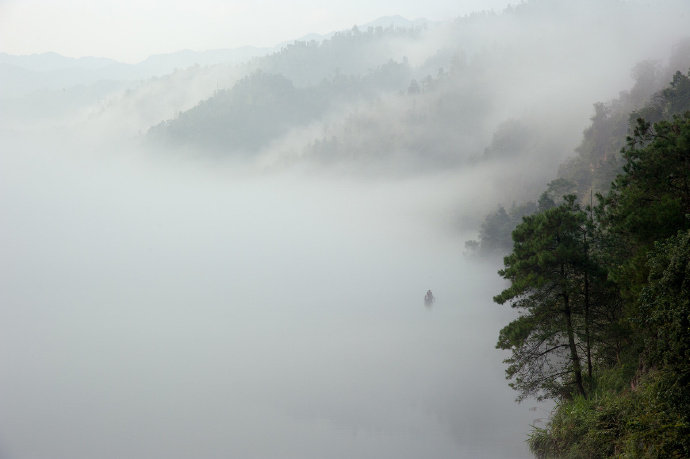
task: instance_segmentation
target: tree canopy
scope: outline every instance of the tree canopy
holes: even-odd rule
[[[553,398],[559,402],[547,429],[535,429],[530,439],[531,449],[540,457],[689,457],[690,449],[690,112],[679,114],[668,113],[686,103],[688,77],[677,72],[670,87],[659,93],[666,102],[653,101],[651,112],[663,117],[654,123],[638,117],[619,155],[624,165],[605,194],[597,194],[597,207],[581,209],[576,195],[567,195],[560,204],[544,202],[535,214],[525,216],[512,233],[513,247],[499,273],[511,284],[493,299],[500,304],[510,303],[521,315],[501,330],[497,347],[512,351],[505,374],[522,399],[529,396]]]

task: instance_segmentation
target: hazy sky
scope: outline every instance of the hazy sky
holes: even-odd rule
[[[0,0],[0,52],[15,54],[27,54],[54,51],[71,57],[92,56],[108,57],[127,62],[136,62],[152,54],[188,49],[198,50],[236,47],[245,45],[270,46],[313,32],[320,33],[350,28],[355,24],[362,24],[383,16],[398,14],[411,19],[422,17],[434,20],[448,19],[475,11],[491,9],[499,11],[515,0],[352,0],[347,2],[328,0],[256,0],[250,1],[224,0],[56,0]]]

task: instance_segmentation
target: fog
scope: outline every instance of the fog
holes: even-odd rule
[[[480,13],[441,23],[393,17],[272,48],[241,48],[154,56],[135,66],[104,59],[75,59],[49,54],[0,57],[0,369],[0,458],[421,458],[530,457],[525,442],[532,425],[542,426],[551,405],[528,401],[518,404],[504,377],[503,352],[494,349],[499,330],[515,316],[490,300],[505,287],[496,272],[502,260],[465,257],[464,242],[477,234],[483,217],[498,206],[536,198],[580,141],[596,102],[607,102],[626,90],[633,109],[666,85],[675,70],[688,71],[690,45],[683,45],[690,5],[667,0],[654,7],[638,2],[550,2],[533,0],[499,13]],[[426,308],[424,296],[431,288],[437,301]]]
[[[500,287],[493,264],[464,261],[460,249],[463,238],[456,232],[453,194],[460,177],[443,175],[431,178],[363,182],[351,179],[323,179],[297,174],[261,174],[237,169],[142,158],[138,153],[91,155],[73,148],[58,155],[45,145],[27,139],[12,145],[13,154],[2,154],[0,204],[4,220],[0,331],[0,393],[0,441],[4,458],[172,457],[525,457],[524,435],[539,414],[513,402],[514,395],[504,382],[500,353],[492,348],[499,325],[511,316],[489,301]],[[438,300],[430,310],[422,304],[425,291],[431,288]]]

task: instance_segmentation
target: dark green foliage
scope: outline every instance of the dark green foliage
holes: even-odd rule
[[[511,287],[495,298],[498,302],[513,300],[513,305],[530,311],[500,331],[498,347],[514,349],[506,372],[522,395],[535,393],[535,388],[559,401],[547,428],[535,428],[528,442],[536,457],[630,457],[677,458],[690,457],[690,112],[652,123],[640,119],[620,154],[624,164],[606,196],[599,195],[595,219],[560,220],[554,217],[572,204],[568,212],[574,216],[581,212],[571,197],[558,207],[552,207],[526,219],[513,233],[514,247],[501,274],[511,281]],[[584,392],[574,384],[528,385],[529,381],[543,380],[543,367],[526,365],[526,375],[516,371],[516,365],[541,355],[523,351],[563,316],[564,306],[554,308],[555,298],[546,291],[559,292],[561,305],[568,295],[577,352],[589,356],[590,378],[584,378]],[[683,105],[689,79],[677,73],[670,88],[660,93],[666,102],[657,106],[667,110]],[[573,352],[568,366],[564,357],[548,361],[560,363],[573,382],[577,367]],[[567,236],[585,221],[584,241]],[[543,251],[550,234],[551,250]],[[543,197],[543,208],[552,203]],[[560,223],[546,226],[548,219]]]
[[[634,131],[634,136],[628,139],[628,145],[622,152],[625,161],[624,172],[614,182],[610,193],[603,205],[612,224],[622,231],[633,236],[640,244],[647,244],[673,235],[678,228],[686,228],[690,222],[686,216],[690,211],[690,112],[682,116],[674,115],[672,120],[658,122],[652,130],[650,123],[638,118],[637,126]]]
[[[687,395],[675,383],[675,375],[668,371],[654,371],[645,375],[633,389],[629,387],[622,391],[601,391],[589,399],[579,397],[561,402],[557,407],[547,428],[535,428],[529,438],[529,447],[538,458],[590,458],[613,457],[648,458],[690,458],[690,407]]]
[[[690,389],[690,231],[684,231],[673,237],[657,243],[649,258],[649,284],[643,288],[640,298],[641,319],[644,323],[647,336],[648,364],[668,367],[676,372],[679,385]]]
[[[500,274],[511,281],[511,286],[494,299],[499,303],[509,301],[524,313],[500,331],[498,347],[513,350],[506,373],[521,396],[538,395],[554,398],[558,404],[546,428],[535,428],[529,439],[530,449],[540,458],[578,458],[619,457],[690,458],[690,111],[680,115],[677,111],[690,109],[690,77],[676,71],[670,87],[656,93],[649,104],[634,114],[647,113],[655,123],[639,118],[619,154],[613,157],[620,171],[605,195],[597,195],[598,206],[581,211],[572,195],[559,205],[546,193],[539,201],[539,213],[528,217],[513,232],[514,247]],[[596,170],[605,170],[604,176],[614,170],[603,163],[616,142],[610,140],[621,133],[620,114],[605,106],[597,106],[597,113],[581,147],[576,161],[568,163],[565,176],[573,178],[580,202],[585,201],[583,191],[597,189]],[[553,181],[548,192],[569,191],[568,182]],[[564,319],[570,310],[573,339],[565,340],[568,328]],[[561,350],[561,355],[546,359],[544,355]],[[577,384],[578,366],[582,375],[582,389]],[[574,340],[574,352],[564,352]],[[589,160],[589,173],[581,164]],[[563,373],[547,373],[558,367]]]
[[[583,379],[581,351],[577,349],[577,335],[587,333],[579,330],[577,315],[585,307],[576,300],[583,296],[581,279],[588,268],[587,250],[583,236],[586,231],[586,216],[575,202],[575,196],[569,195],[561,205],[524,218],[513,233],[514,251],[504,259],[505,268],[498,273],[511,282],[510,286],[493,299],[500,304],[510,302],[511,306],[521,311],[521,316],[501,330],[496,347],[512,351],[512,356],[506,360],[509,365],[506,371],[507,378],[513,379],[511,386],[520,392],[518,400],[528,396],[547,397],[566,396],[572,392],[586,394]]]
[[[674,235],[678,230],[690,228],[690,125],[690,113],[683,116],[674,116],[672,120],[659,122],[652,127],[648,122],[640,119],[622,154],[626,161],[623,174],[619,175],[612,185],[611,190],[605,197],[600,196],[601,202],[597,210],[606,239],[610,270],[610,274],[629,298],[637,297],[640,288],[646,281],[648,272],[646,254],[656,241],[660,241]]]

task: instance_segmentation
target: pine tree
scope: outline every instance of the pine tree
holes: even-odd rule
[[[507,378],[515,380],[510,385],[520,392],[519,400],[533,395],[539,398],[567,396],[574,392],[586,396],[579,345],[581,335],[589,343],[588,321],[583,320],[583,305],[581,299],[585,297],[583,280],[588,266],[587,243],[583,235],[588,218],[575,201],[575,196],[569,194],[561,205],[524,218],[513,233],[514,247],[512,253],[504,259],[505,268],[498,273],[511,282],[510,286],[493,299],[500,304],[510,302],[511,306],[520,310],[521,316],[501,330],[496,347],[512,351],[512,356],[506,360],[509,365],[506,371]]]

